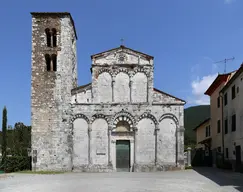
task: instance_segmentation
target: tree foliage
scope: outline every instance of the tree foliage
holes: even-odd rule
[[[210,105],[198,105],[200,106],[196,106],[190,107],[184,110],[184,118],[185,136],[184,140],[185,145],[192,145],[196,143],[196,133],[193,129],[206,119],[210,117]]]
[[[7,110],[5,106],[3,110],[2,123],[2,162],[1,162],[4,166],[5,164],[7,152]],[[5,166],[3,168],[5,171]]]
[[[3,136],[2,140],[6,139],[6,152],[5,163],[1,163],[0,168],[0,170],[3,169],[7,172],[18,171],[29,169],[31,168],[31,159],[28,155],[28,151],[31,147],[31,126],[27,126],[22,123],[23,122],[19,122],[14,125],[14,127],[9,126],[7,130],[5,135],[1,135]]]

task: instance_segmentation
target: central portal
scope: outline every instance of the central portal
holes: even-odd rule
[[[123,171],[128,172],[130,171],[130,141],[128,140],[117,140],[116,143],[116,170],[119,172]]]

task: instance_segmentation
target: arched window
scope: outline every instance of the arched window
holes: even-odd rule
[[[52,43],[53,47],[56,47],[57,45],[57,39],[56,30],[54,27],[52,30]]]
[[[51,58],[52,60],[52,71],[56,71],[57,69],[57,55],[56,54],[52,54]]]
[[[46,63],[46,67],[47,71],[51,71],[51,59],[49,54],[46,54],[45,57]]]
[[[46,42],[48,47],[51,47],[51,35],[50,30],[48,27],[46,30],[45,28],[46,38]]]

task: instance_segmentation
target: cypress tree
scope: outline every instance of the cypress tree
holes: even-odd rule
[[[2,123],[2,164],[4,167],[4,171],[5,169],[5,164],[7,152],[7,110],[5,106],[3,110]]]

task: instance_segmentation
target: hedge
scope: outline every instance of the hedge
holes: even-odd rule
[[[7,173],[19,171],[26,170],[30,170],[31,168],[31,159],[30,157],[22,156],[8,156],[7,155],[6,160],[4,164],[0,164],[0,170],[2,170]]]

